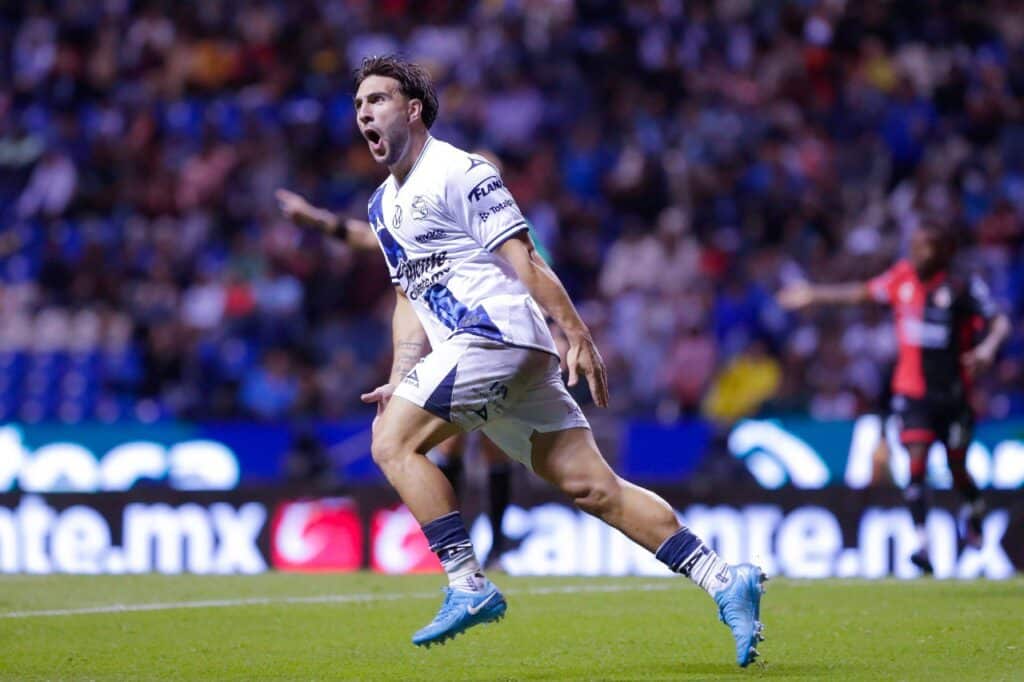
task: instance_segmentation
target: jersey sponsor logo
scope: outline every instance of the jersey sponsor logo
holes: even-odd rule
[[[393,224],[393,228],[398,231],[401,227],[403,218],[403,214],[401,205],[396,204],[394,209]]]
[[[443,230],[435,228],[414,236],[414,240],[418,243],[424,243],[445,238],[445,233]]]
[[[418,378],[415,368],[404,377],[403,381],[407,382],[416,387],[419,387]]]
[[[491,175],[482,180],[473,187],[468,194],[467,198],[472,201],[478,201],[496,190],[504,188],[502,180],[496,175]]]
[[[490,217],[499,213],[515,205],[514,199],[509,198],[493,206],[486,210],[477,212],[481,222],[486,222]]]
[[[447,251],[439,251],[422,258],[414,259],[407,259],[400,262],[397,268],[397,276],[407,278],[410,282],[414,282],[431,270],[443,267],[447,262]]]
[[[421,297],[426,290],[436,285],[450,275],[451,269],[447,256],[448,251],[440,251],[423,258],[401,261],[396,269],[396,277],[399,279],[406,278],[405,290],[408,297],[412,300],[416,300]]]
[[[451,267],[446,267],[421,279],[415,283],[407,287],[406,294],[410,300],[416,300],[420,298],[425,291],[435,286],[440,286],[438,283],[446,278],[451,272]]]
[[[416,195],[411,204],[412,214],[413,220],[422,220],[426,219],[428,212],[428,206],[425,197],[421,195]]]

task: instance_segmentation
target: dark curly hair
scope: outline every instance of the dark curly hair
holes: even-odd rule
[[[375,75],[392,78],[398,81],[401,93],[409,99],[419,99],[422,104],[422,119],[428,130],[436,119],[439,106],[437,97],[431,80],[425,69],[418,64],[407,61],[395,55],[366,57],[354,74],[355,90],[367,77]]]

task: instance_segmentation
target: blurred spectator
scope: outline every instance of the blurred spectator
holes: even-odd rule
[[[35,167],[25,188],[17,199],[17,216],[22,219],[38,216],[49,217],[57,217],[63,213],[73,198],[77,183],[77,173],[71,160],[65,155],[55,151],[48,151],[40,160]]]
[[[778,361],[769,354],[765,345],[761,340],[754,340],[744,352],[735,356],[717,376],[707,395],[704,405],[704,413],[714,421],[724,424],[730,424],[742,417],[755,414],[765,402],[774,397],[780,385],[782,369]]]
[[[692,324],[687,326],[672,348],[665,364],[660,370],[669,386],[671,396],[686,413],[695,414],[716,368],[716,345],[713,338],[699,325]]]
[[[245,409],[255,416],[265,419],[279,419],[288,415],[298,398],[298,388],[297,381],[291,371],[291,362],[287,354],[283,351],[275,349],[267,352],[260,365],[250,370],[242,382],[240,400]]]
[[[503,175],[552,255],[553,265],[590,320],[609,366],[615,410],[645,412],[669,402],[691,411],[701,404],[724,420],[758,409],[802,410],[824,418],[846,417],[874,403],[892,355],[892,328],[886,314],[867,308],[798,325],[776,308],[770,295],[782,282],[804,277],[828,281],[869,277],[898,257],[910,231],[927,219],[952,225],[963,238],[963,266],[982,272],[1020,329],[1024,305],[1024,16],[1015,2],[974,3],[680,2],[369,3],[208,0],[192,15],[166,2],[9,2],[0,12],[0,332],[8,357],[0,414],[54,420],[68,414],[107,419],[144,415],[285,417],[293,412],[337,418],[362,408],[357,393],[386,377],[391,351],[384,330],[392,294],[380,258],[358,255],[282,224],[274,212],[272,190],[285,183],[323,204],[358,216],[385,172],[372,161],[354,127],[349,74],[365,54],[400,50],[429,67],[442,99],[435,135],[467,148],[492,147],[504,161]],[[1014,337],[994,372],[980,378],[977,400],[982,417],[1024,413],[1024,340]],[[100,334],[54,334],[53,319],[77,320],[81,313],[129,327],[116,344]],[[46,352],[33,330],[45,328]],[[79,362],[60,359],[73,347]]]

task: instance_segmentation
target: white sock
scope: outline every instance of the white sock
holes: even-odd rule
[[[707,546],[702,544],[684,563],[682,573],[689,576],[691,580],[713,597],[720,591],[731,584],[732,577],[729,571],[729,565]]]
[[[486,580],[480,565],[471,546],[460,547],[460,548],[442,561],[442,566],[448,575],[450,587],[464,591],[477,592],[483,590]]]

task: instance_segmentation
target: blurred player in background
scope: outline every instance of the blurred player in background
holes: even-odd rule
[[[978,488],[966,468],[966,453],[972,437],[974,418],[969,398],[973,378],[993,364],[999,349],[1011,330],[1008,318],[997,311],[984,282],[975,276],[964,276],[951,267],[958,242],[952,229],[930,226],[917,229],[910,238],[909,257],[868,282],[828,285],[795,284],[778,293],[781,305],[793,311],[817,304],[854,304],[874,301],[892,306],[898,338],[898,361],[892,378],[893,410],[900,421],[900,439],[909,451],[911,475],[905,494],[919,537],[919,547],[910,560],[928,574],[933,570],[928,551],[925,523],[929,504],[926,480],[927,456],[933,442],[944,443],[955,487],[965,499],[965,543],[976,548],[981,546],[981,524],[985,509]]]
[[[433,621],[412,636],[415,645],[442,643],[473,626],[502,618],[507,608],[505,597],[484,575],[460,514],[452,486],[425,453],[454,434],[480,429],[507,453],[568,494],[577,506],[605,521],[651,551],[672,570],[689,577],[712,596],[734,638],[737,662],[744,667],[756,658],[761,631],[759,607],[764,575],[758,567],[746,564],[731,567],[678,520],[672,507],[659,497],[616,476],[599,452],[586,418],[562,382],[557,349],[540,307],[560,326],[570,343],[566,358],[571,386],[583,375],[598,406],[608,405],[605,366],[589,332],[553,271],[537,253],[520,210],[490,161],[433,138],[429,133],[439,108],[433,85],[423,68],[392,56],[366,59],[356,75],[355,118],[374,160],[388,167],[390,174],[369,201],[369,223],[387,261],[398,299],[393,318],[394,362],[390,382],[363,396],[378,406],[372,447],[374,459],[417,520],[450,579],[443,605]],[[322,216],[346,241],[365,240],[366,234],[351,235],[351,221]]]

